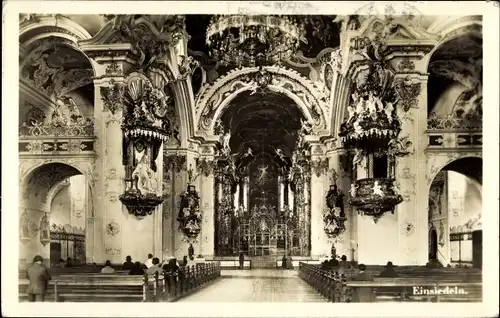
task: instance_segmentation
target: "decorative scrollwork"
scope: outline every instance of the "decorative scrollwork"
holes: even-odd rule
[[[214,172],[215,167],[215,163],[213,160],[203,159],[198,159],[197,162],[197,169],[200,173],[206,177],[207,177],[213,174]]]
[[[419,82],[414,83],[408,75],[404,79],[400,79],[396,80],[395,85],[395,90],[398,96],[398,105],[401,106],[406,113],[410,108],[418,106],[418,98],[420,94],[421,88],[421,83]]]
[[[313,160],[311,162],[311,167],[316,176],[319,177],[324,173],[326,173],[328,170],[329,163],[327,158],[323,159]]]
[[[106,87],[100,87],[100,91],[102,102],[103,100],[104,111],[110,111],[114,115],[117,111],[123,107],[123,98],[125,89],[123,84],[113,81],[115,80],[110,80],[110,85],[112,86]]]

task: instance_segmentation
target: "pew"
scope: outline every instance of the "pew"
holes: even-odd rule
[[[300,263],[313,264],[320,264],[320,261],[318,260],[304,260],[298,261],[300,260],[293,260],[292,258],[292,264],[294,268],[298,268]],[[282,260],[277,260],[276,263],[276,268],[282,268]]]
[[[91,273],[63,274],[54,277],[49,283],[46,301],[61,302],[145,302],[174,301],[202,287],[220,276],[220,264],[213,262],[182,268],[176,274],[166,273],[140,276],[128,275],[120,272],[112,274]],[[20,301],[27,301],[26,289],[29,283],[28,279],[19,279],[19,295]]]
[[[374,281],[349,281],[349,277],[356,272],[350,271],[340,274],[331,271],[323,270],[320,266],[301,263],[299,267],[299,277],[305,281],[332,302],[346,302],[357,301],[376,302],[399,301],[421,301],[442,302],[482,302],[482,277],[480,271],[475,270],[467,271],[465,277],[463,271],[447,268],[432,269],[416,266],[397,269],[401,277],[393,278],[374,277]],[[449,287],[454,289],[448,294],[431,294],[435,291]],[[464,291],[468,294],[459,293]]]

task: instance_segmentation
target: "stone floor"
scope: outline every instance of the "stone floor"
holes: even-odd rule
[[[254,269],[252,270],[223,270],[221,273],[221,278],[193,294],[181,299],[180,302],[287,302],[323,302],[327,300],[298,277],[297,271],[280,270],[276,269]]]

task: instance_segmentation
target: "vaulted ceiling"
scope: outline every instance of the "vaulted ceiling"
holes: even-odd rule
[[[222,117],[223,124],[231,130],[232,137],[230,141],[230,145],[233,153],[242,153],[251,147],[253,154],[265,152],[276,157],[276,149],[281,149],[287,156],[291,156],[297,137],[297,132],[300,127],[300,122],[303,116],[298,107],[292,100],[287,97],[273,93],[261,94],[242,93],[235,99],[224,113]]]

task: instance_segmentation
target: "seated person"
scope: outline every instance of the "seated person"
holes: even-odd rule
[[[186,267],[195,266],[196,264],[194,260],[194,257],[192,256],[191,255],[188,261],[187,259]]]
[[[398,277],[398,273],[395,270],[391,261],[389,261],[385,267],[385,269],[378,275],[381,277]]]
[[[134,263],[134,267],[131,268],[129,272],[129,275],[144,275],[145,272],[144,271],[141,263],[137,261],[137,262]]]
[[[105,267],[101,269],[101,273],[107,274],[111,274],[115,272],[114,268],[111,267],[111,262],[108,260],[106,260],[105,265]]]
[[[342,255],[341,260],[339,263],[339,266],[340,268],[349,269],[351,268],[351,263],[347,261],[347,259],[346,255]]]
[[[351,279],[355,281],[372,281],[374,280],[372,276],[365,272],[366,270],[366,266],[363,264],[359,264],[358,269],[359,270],[357,274],[352,277]]]
[[[168,262],[168,263],[162,266],[163,270],[170,273],[176,273],[179,269],[179,267],[175,258],[173,257],[171,257]]]
[[[132,261],[132,260],[131,256],[127,256],[126,258],[126,262],[123,263],[122,268],[124,270],[131,270],[135,265]]]
[[[147,274],[149,275],[153,275],[156,273],[160,274],[162,273],[162,269],[159,266],[160,263],[158,258],[154,257],[152,261],[152,266],[149,267],[146,271]]]
[[[373,302],[375,298],[373,291],[371,287],[358,287],[353,291],[352,298],[352,302]],[[374,281],[372,276],[365,272],[367,267],[363,264],[359,264],[358,268],[359,270],[358,274],[354,275],[350,280],[357,281]]]

